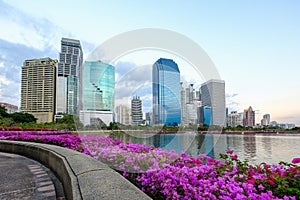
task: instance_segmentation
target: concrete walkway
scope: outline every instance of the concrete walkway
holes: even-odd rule
[[[0,200],[5,199],[25,199],[46,200],[65,199],[63,192],[62,185],[55,176],[49,169],[42,165],[38,162],[22,156],[14,154],[0,152]]]

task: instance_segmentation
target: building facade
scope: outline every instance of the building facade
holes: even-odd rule
[[[146,114],[145,112],[146,124],[147,125],[152,125],[152,112],[147,112]]]
[[[178,66],[174,61],[170,59],[161,58],[153,64],[152,72],[153,108],[153,125],[176,125],[181,124],[181,109],[180,84],[180,72]]]
[[[218,80],[212,79],[202,84],[200,88],[202,106],[206,106],[211,107],[212,111],[211,122],[212,125],[225,126],[226,122],[226,116],[225,95],[225,82],[222,80]]]
[[[270,124],[270,114],[265,114],[264,116],[263,114],[263,119],[261,121],[261,125],[264,126],[269,126]]]
[[[120,124],[127,125],[131,125],[131,110],[128,106],[122,105],[120,105],[115,108],[116,116],[116,122],[119,122]]]
[[[18,106],[14,105],[8,103],[0,102],[0,106],[2,106],[7,110],[5,111],[9,114],[16,112],[18,112]]]
[[[131,115],[132,125],[138,125],[142,123],[143,121],[142,105],[142,101],[139,96],[134,96],[132,100],[131,101]]]
[[[212,108],[209,106],[201,106],[199,109],[199,123],[201,124],[208,125],[212,125]]]
[[[83,54],[80,42],[79,40],[70,39],[66,38],[61,38],[61,51],[59,55],[59,60],[57,72],[57,80],[56,103],[57,101],[56,108],[56,114],[67,114],[78,115],[80,110],[82,106],[82,96],[81,92],[82,90],[81,86],[82,74]]]
[[[249,108],[244,110],[243,119],[243,126],[251,126],[251,127],[255,126],[255,110],[254,112],[251,106]]]
[[[113,66],[103,62],[99,61],[84,61],[84,68],[82,76],[82,89],[83,87],[82,96],[82,108],[80,111],[80,118],[84,125],[90,125],[100,121],[103,121],[106,125],[113,121],[114,105],[114,98],[115,76],[115,70]],[[98,120],[93,119],[97,118]]]
[[[238,125],[242,126],[243,124],[243,113],[239,113],[236,111],[232,111],[229,115],[228,113],[227,122],[227,126],[233,127],[240,126]]]
[[[193,89],[193,84],[191,84],[186,88],[183,87],[183,83],[181,83],[181,88],[180,92],[181,98],[181,125],[192,125],[199,124],[199,116],[198,112],[200,107],[201,107],[201,102],[199,98],[199,92],[197,97],[196,94],[194,87]]]
[[[50,58],[41,58],[39,59],[25,60],[22,67],[21,93],[21,112],[31,113],[36,119],[37,117],[37,122],[53,122],[55,111],[55,102],[56,80],[56,75],[57,61]]]

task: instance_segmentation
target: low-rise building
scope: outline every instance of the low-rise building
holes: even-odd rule
[[[13,105],[8,103],[2,102],[0,102],[0,106],[3,106],[6,110],[6,112],[10,114],[16,112],[18,112],[18,106]]]

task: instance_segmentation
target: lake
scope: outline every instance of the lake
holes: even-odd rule
[[[274,164],[281,161],[290,162],[295,157],[300,157],[300,134],[220,134],[200,134],[189,132],[182,134],[132,134],[128,133],[114,136],[114,139],[118,139],[124,142],[139,143],[141,144],[152,145],[168,150],[175,150],[178,154],[185,150],[187,154],[195,157],[199,154],[205,154],[214,158],[219,158],[219,153],[224,153],[229,149],[233,149],[241,160],[247,159],[249,163],[256,164],[263,162]]]

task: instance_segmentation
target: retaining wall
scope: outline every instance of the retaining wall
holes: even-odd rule
[[[54,172],[59,180],[62,182],[65,194],[67,199],[81,200],[100,199],[108,199],[141,200],[152,199],[118,173],[113,170],[106,165],[87,155],[65,148],[53,145],[44,144],[27,142],[15,141],[0,140],[0,151],[22,155],[35,160],[46,166]]]

